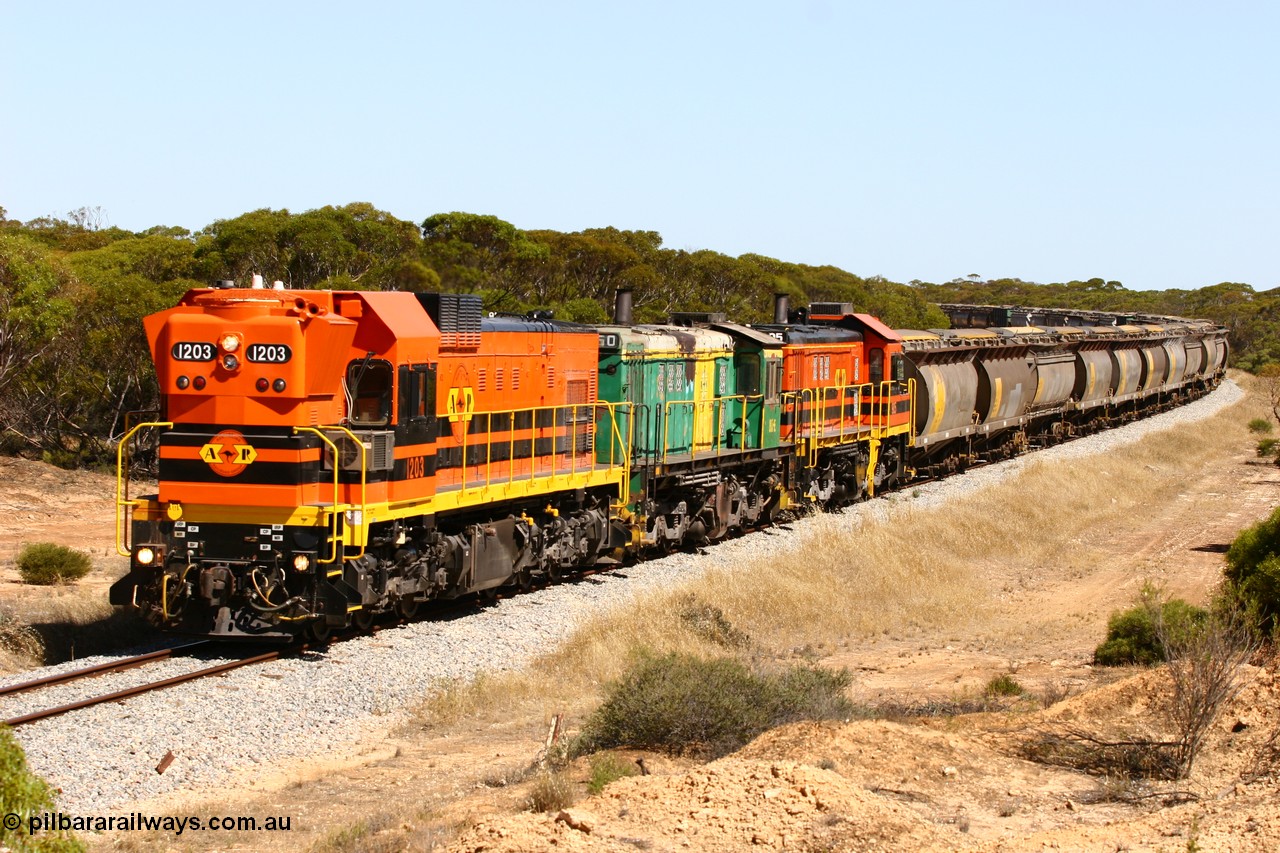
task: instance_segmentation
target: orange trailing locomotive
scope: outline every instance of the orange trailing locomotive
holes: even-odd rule
[[[990,361],[1022,359],[1023,372],[996,369],[998,382],[1015,373],[1022,383],[1073,359],[1097,372],[1097,352],[1179,342],[1183,360],[1166,358],[1159,382],[1152,367],[1142,400],[1164,406],[1205,390],[1220,376],[1218,331],[1204,325],[1129,332],[1046,330],[947,341],[942,333],[899,333],[843,304],[816,304],[793,314],[780,302],[773,323],[748,327],[714,314],[682,314],[659,326],[631,323],[629,292],[620,292],[613,323],[592,328],[539,316],[488,316],[473,295],[269,290],[221,284],[188,292],[176,307],[144,321],[163,399],[162,419],[134,426],[120,445],[117,534],[131,571],[111,588],[112,603],[137,605],[149,621],[166,630],[209,636],[288,639],[306,633],[321,639],[336,627],[369,625],[380,613],[412,614],[422,602],[556,580],[562,573],[724,536],[764,522],[794,504],[850,501],[1009,443],[1022,446],[1138,414],[1137,397],[1098,407],[1069,393],[1055,401],[1000,386],[1000,425],[984,430],[974,396],[959,387]],[[155,438],[160,469],[156,494],[130,498],[128,468],[130,443],[147,434]],[[1185,354],[1192,338],[1206,355],[1192,372]],[[1109,373],[1091,385],[1125,386]]]

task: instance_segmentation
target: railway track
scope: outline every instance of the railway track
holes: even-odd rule
[[[219,675],[243,667],[287,657],[295,657],[316,647],[316,643],[294,643],[280,648],[185,673],[1,720],[0,725],[13,727],[46,719],[69,712],[124,699],[207,677]],[[212,645],[213,641],[199,640],[194,642],[6,686],[0,688],[0,697],[37,690],[140,667],[171,658],[175,653]],[[369,630],[344,632],[333,637],[322,646],[363,634],[377,634],[382,626],[375,626]],[[474,600],[464,604],[438,609],[434,615],[448,617],[477,604]]]
[[[118,701],[183,683],[224,673],[242,667],[277,659],[284,655],[297,653],[300,649],[291,647],[258,654],[100,695],[21,715],[0,721],[4,725],[13,727],[50,718],[65,713],[109,702]],[[205,644],[201,642],[145,654],[71,672],[9,686],[0,691],[0,695],[13,694],[67,683],[81,679],[134,668],[170,657],[174,651]]]
[[[0,687],[0,697],[70,682],[82,679],[143,666],[152,662],[169,658],[177,651],[187,650],[207,645],[209,641],[198,641],[190,644],[185,644],[92,666],[55,675],[47,676],[16,684]]]

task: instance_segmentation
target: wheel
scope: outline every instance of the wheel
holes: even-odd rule
[[[326,645],[332,636],[332,626],[329,625],[327,618],[323,616],[313,620],[307,625],[305,633],[306,638],[311,642],[320,645]]]
[[[398,614],[405,619],[412,619],[417,615],[420,603],[408,595],[400,598],[397,602],[396,609]]]
[[[519,572],[514,576],[515,583],[519,590],[523,592],[527,592],[531,590],[533,586],[533,579],[531,573],[526,569]]]
[[[351,624],[358,630],[364,632],[371,630],[375,621],[375,615],[372,611],[365,608],[361,608],[351,614]]]

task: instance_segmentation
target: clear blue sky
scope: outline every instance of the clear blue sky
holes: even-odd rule
[[[1039,282],[1104,277],[1140,289],[1246,282],[1263,291],[1280,283],[1280,4],[1264,2],[839,2],[835,0],[686,2],[399,2],[39,3],[0,0],[0,205],[18,220],[100,205],[111,223],[134,231],[162,223],[195,229],[260,207],[306,209],[363,200],[413,222],[450,209],[492,214],[525,228],[578,229],[601,226],[660,231],[667,247],[765,255],[900,280],[1014,276]]]

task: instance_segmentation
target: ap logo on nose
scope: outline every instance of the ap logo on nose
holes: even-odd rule
[[[209,443],[203,444],[199,456],[219,475],[225,477],[235,477],[257,458],[257,453],[240,432],[233,430],[223,430],[214,436]]]

